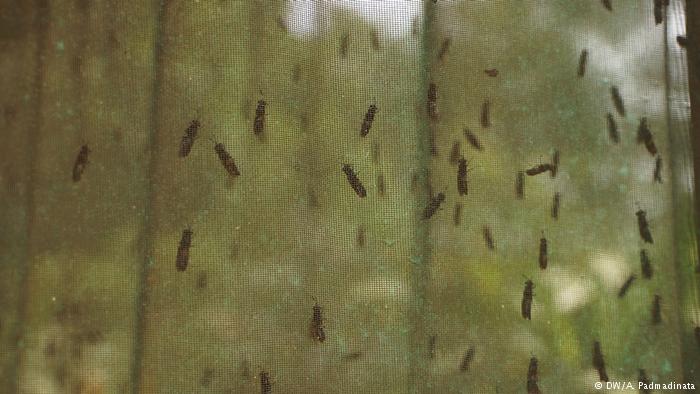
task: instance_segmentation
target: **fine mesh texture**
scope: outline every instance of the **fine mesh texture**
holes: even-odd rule
[[[264,371],[273,393],[526,393],[530,358],[538,359],[537,385],[543,393],[595,393],[594,341],[600,343],[610,381],[638,381],[640,368],[654,383],[696,382],[698,306],[695,279],[696,254],[692,218],[692,176],[685,54],[675,39],[684,32],[684,2],[676,0],[661,8],[662,23],[655,23],[654,1],[612,1],[612,12],[600,0],[384,1],[84,1],[0,1],[0,131],[1,217],[0,261],[0,393],[259,393]],[[524,175],[522,200],[516,194],[517,172],[550,162],[556,151],[561,158],[556,174]],[[176,269],[179,242],[185,229],[193,230],[186,271]],[[194,119],[201,124],[188,157],[178,157],[183,134]],[[645,118],[659,152],[654,156],[636,139],[641,119]],[[213,148],[222,142],[241,174],[230,177]],[[79,182],[71,180],[80,146],[89,145],[89,158]],[[526,280],[534,282],[531,321],[520,314]],[[642,241],[635,212],[644,210],[654,244]],[[363,199],[355,192],[342,169],[348,163],[367,192]],[[459,194],[457,181],[460,157],[468,161],[466,196]],[[320,305],[325,341],[313,337],[314,305]],[[264,131],[254,134],[257,101],[265,100]],[[541,237],[548,241],[548,267],[543,271],[538,264]],[[370,104],[378,108],[365,137],[359,132]],[[643,276],[640,250],[647,252],[654,275]],[[445,199],[428,219],[425,209],[442,192]],[[610,139],[608,112],[617,124],[619,144]],[[660,296],[660,323],[653,323],[653,296]],[[610,92],[618,89],[626,113],[617,111]],[[558,219],[551,216],[554,194],[561,195]],[[433,117],[428,108],[430,84],[436,89]],[[630,275],[636,276],[623,298],[617,294]],[[586,72],[579,76],[581,51],[587,51]],[[480,142],[481,151],[470,144],[465,129]],[[661,158],[660,182],[654,179],[657,156]],[[484,240],[487,227],[494,249]]]

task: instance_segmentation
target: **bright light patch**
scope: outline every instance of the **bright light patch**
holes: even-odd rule
[[[334,9],[344,9],[353,11],[359,17],[376,26],[381,35],[390,38],[398,38],[410,34],[413,21],[421,12],[421,1],[389,0],[380,1],[372,0],[358,0],[354,1],[340,0],[330,0],[325,2],[295,1],[289,2],[287,14],[285,18],[290,34],[301,36],[319,35],[323,32],[324,22],[330,20]]]

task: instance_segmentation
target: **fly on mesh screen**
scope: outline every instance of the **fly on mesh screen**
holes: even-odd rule
[[[684,1],[680,0],[426,0],[316,0],[28,1],[0,0],[0,127],[8,142],[0,146],[1,216],[6,233],[0,241],[0,393],[537,393],[696,390],[700,337],[690,138]]]

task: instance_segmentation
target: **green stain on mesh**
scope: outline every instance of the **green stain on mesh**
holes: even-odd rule
[[[580,345],[576,339],[576,330],[571,321],[561,318],[552,319],[552,329],[556,332],[561,333],[555,343],[557,347],[557,353],[561,356],[561,360],[569,363],[574,364],[583,357],[582,356]]]
[[[410,256],[409,259],[411,262],[412,263],[418,265],[416,264],[421,264],[423,261],[423,256]]]
[[[603,220],[607,215],[607,210],[602,208],[598,208],[595,213],[595,218],[598,220]]]
[[[56,43],[56,50],[61,52],[64,51],[65,47],[64,41],[60,40]]]
[[[290,279],[290,283],[297,287],[301,286],[302,282],[300,277],[297,275],[292,275]]]
[[[664,359],[663,363],[661,365],[661,373],[663,374],[667,374],[671,373],[673,369],[669,360],[668,359]]]
[[[342,349],[344,353],[350,352],[349,351],[349,346],[343,336],[340,336],[336,338],[335,337],[338,347]]]

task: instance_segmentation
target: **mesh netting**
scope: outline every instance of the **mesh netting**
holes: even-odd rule
[[[0,5],[0,125],[5,137],[0,156],[3,236],[0,244],[0,384],[5,392],[38,393],[517,393],[595,392],[595,382],[689,383],[696,383],[698,314],[687,74],[682,38],[685,23],[683,1],[474,1],[267,1],[255,0],[91,1],[1,0]]]

